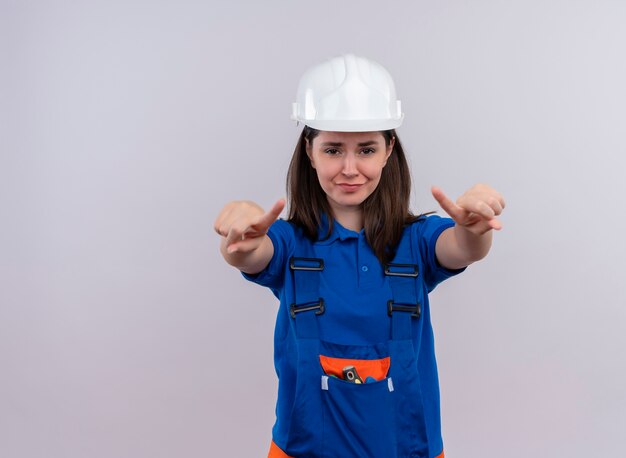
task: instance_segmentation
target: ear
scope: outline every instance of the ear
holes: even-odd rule
[[[387,163],[387,161],[392,153],[395,145],[395,137],[392,137],[390,143],[386,148],[386,151],[385,160],[383,164],[383,168]]]
[[[305,139],[305,150],[310,162],[312,168],[315,169],[315,165],[312,153],[312,145],[310,144],[308,139]]]

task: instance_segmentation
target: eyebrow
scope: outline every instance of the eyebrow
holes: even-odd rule
[[[335,147],[339,147],[344,145],[344,143],[340,142],[326,142],[321,144],[322,147],[329,147],[327,146]],[[376,145],[379,143],[377,142],[372,140],[370,141],[362,142],[357,144],[357,146],[362,147]]]

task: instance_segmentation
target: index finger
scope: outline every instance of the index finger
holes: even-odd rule
[[[273,223],[277,220],[285,206],[285,199],[279,199],[268,212],[261,216],[253,225],[257,230],[261,231],[266,232]]]
[[[451,217],[456,221],[461,219],[466,215],[466,211],[460,207],[447,197],[441,188],[434,186],[431,187],[431,192],[433,196],[437,201],[443,210]]]

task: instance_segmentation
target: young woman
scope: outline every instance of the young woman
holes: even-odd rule
[[[270,288],[280,300],[275,333],[275,366],[280,381],[270,457],[363,457],[382,458],[405,457],[443,457],[439,405],[439,390],[428,294],[438,283],[462,271],[466,266],[484,257],[490,249],[493,230],[502,228],[497,218],[505,206],[502,196],[487,185],[475,185],[454,202],[435,186],[432,195],[451,218],[412,214],[409,210],[411,183],[406,157],[395,130],[403,118],[391,78],[382,66],[363,58],[346,55],[315,66],[302,76],[293,117],[305,125],[293,156],[287,179],[289,206],[288,220],[278,219],[286,203],[279,199],[268,212],[249,200],[227,203],[215,222],[215,230],[222,236],[221,252],[227,262],[242,271],[245,278]]]

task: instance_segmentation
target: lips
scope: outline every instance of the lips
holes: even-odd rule
[[[341,188],[343,190],[347,192],[352,192],[356,191],[361,188],[364,184],[355,184],[339,183],[337,186]]]

